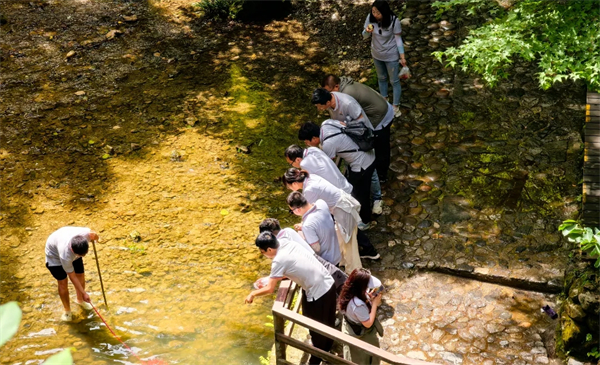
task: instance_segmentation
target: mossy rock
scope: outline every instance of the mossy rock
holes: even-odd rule
[[[585,333],[582,332],[581,326],[571,319],[570,317],[564,315],[561,319],[561,325],[562,329],[561,338],[566,350],[568,350],[571,348],[575,348],[582,343],[585,339]]]

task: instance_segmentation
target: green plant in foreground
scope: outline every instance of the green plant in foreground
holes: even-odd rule
[[[566,220],[559,226],[558,230],[562,232],[563,236],[566,236],[570,242],[575,242],[579,244],[582,250],[588,252],[591,258],[597,258],[594,265],[595,269],[600,267],[600,230],[596,228],[585,227],[581,226],[579,222],[574,220]]]
[[[22,312],[17,303],[15,301],[0,305],[0,347],[2,346],[15,335],[18,330],[22,316]],[[70,350],[68,348],[52,356],[45,361],[42,365],[73,365],[73,359]]]

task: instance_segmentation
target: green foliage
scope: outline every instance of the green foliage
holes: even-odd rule
[[[126,246],[130,252],[134,253],[138,253],[142,255],[145,255],[146,253],[146,247],[141,244],[138,244],[134,242],[130,242],[132,243],[128,243]]]
[[[11,338],[12,338],[17,331],[18,330],[22,315],[22,312],[17,303],[18,302],[14,302],[9,302],[0,306],[0,346],[2,346]]]
[[[200,9],[203,13],[206,19],[211,19],[215,20],[219,19],[223,20],[230,19],[235,19],[237,15],[242,8],[244,0],[202,0],[193,4],[193,6]]]
[[[271,355],[271,351],[268,351],[267,356],[265,357],[261,356],[259,357],[259,361],[261,365],[270,365],[270,361],[269,359]]]
[[[587,353],[587,356],[594,357],[592,358],[600,359],[600,352],[599,352],[597,347],[594,347],[591,351]]]
[[[0,305],[0,347],[4,345],[7,341],[11,339],[18,330],[22,316],[22,312],[17,302],[12,301],[2,305]],[[73,365],[73,360],[71,354],[70,349],[65,349],[49,358],[42,364],[47,365]]]
[[[439,16],[455,7],[462,7],[466,10],[466,14],[470,16],[481,15],[485,14],[494,15],[501,11],[500,7],[495,1],[483,0],[452,0],[450,1],[436,1],[431,6],[439,8],[436,14],[439,18]]]
[[[73,364],[73,359],[71,354],[70,349],[64,349],[64,350],[56,354],[55,354],[46,360],[43,364],[44,365],[68,365]]]
[[[596,1],[566,1],[520,0],[507,10],[496,8],[490,8],[489,1],[479,0],[450,0],[443,2],[436,2],[431,5],[438,8],[440,12],[456,7],[473,15],[479,10],[485,11],[496,18],[479,28],[472,30],[459,47],[450,47],[444,51],[434,52],[439,61],[451,67],[460,66],[463,71],[473,71],[481,75],[490,86],[494,86],[502,79],[508,76],[510,67],[517,58],[530,62],[536,62],[540,70],[537,76],[541,88],[547,89],[555,83],[567,80],[584,80],[592,90],[600,90],[600,9]]]
[[[600,230],[597,228],[582,227],[579,222],[572,220],[566,220],[557,228],[562,232],[563,236],[566,236],[570,242],[574,242],[578,243],[583,251],[587,251],[592,258],[596,258],[595,267],[600,268]]]

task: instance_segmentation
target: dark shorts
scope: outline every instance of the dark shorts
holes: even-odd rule
[[[48,263],[46,263],[46,266],[54,278],[58,280],[63,280],[67,278],[67,274],[63,268],[62,266],[48,266]],[[77,259],[73,261],[74,272],[77,274],[83,274],[84,272],[84,266],[82,257]]]

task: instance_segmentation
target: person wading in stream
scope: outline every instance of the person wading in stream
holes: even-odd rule
[[[255,297],[270,294],[275,290],[279,281],[287,277],[302,287],[302,301],[303,315],[333,328],[335,324],[336,314],[336,289],[333,278],[309,251],[297,244],[293,244],[291,240],[283,238],[279,241],[272,232],[266,231],[259,234],[255,243],[263,255],[272,260],[271,271],[268,283],[263,288],[252,291],[245,299],[245,303],[252,303]],[[314,346],[324,351],[330,351],[334,341],[313,331],[309,331]],[[322,359],[312,355],[308,364],[319,364]]]
[[[99,235],[88,228],[67,226],[59,229],[51,234],[47,239],[45,248],[46,262],[46,266],[52,275],[58,282],[58,292],[65,311],[60,319],[67,322],[72,320],[67,276],[71,280],[76,290],[77,302],[84,310],[92,310],[91,300],[89,296],[85,291],[85,280],[83,258],[88,252],[90,239],[94,241],[99,239]]]

